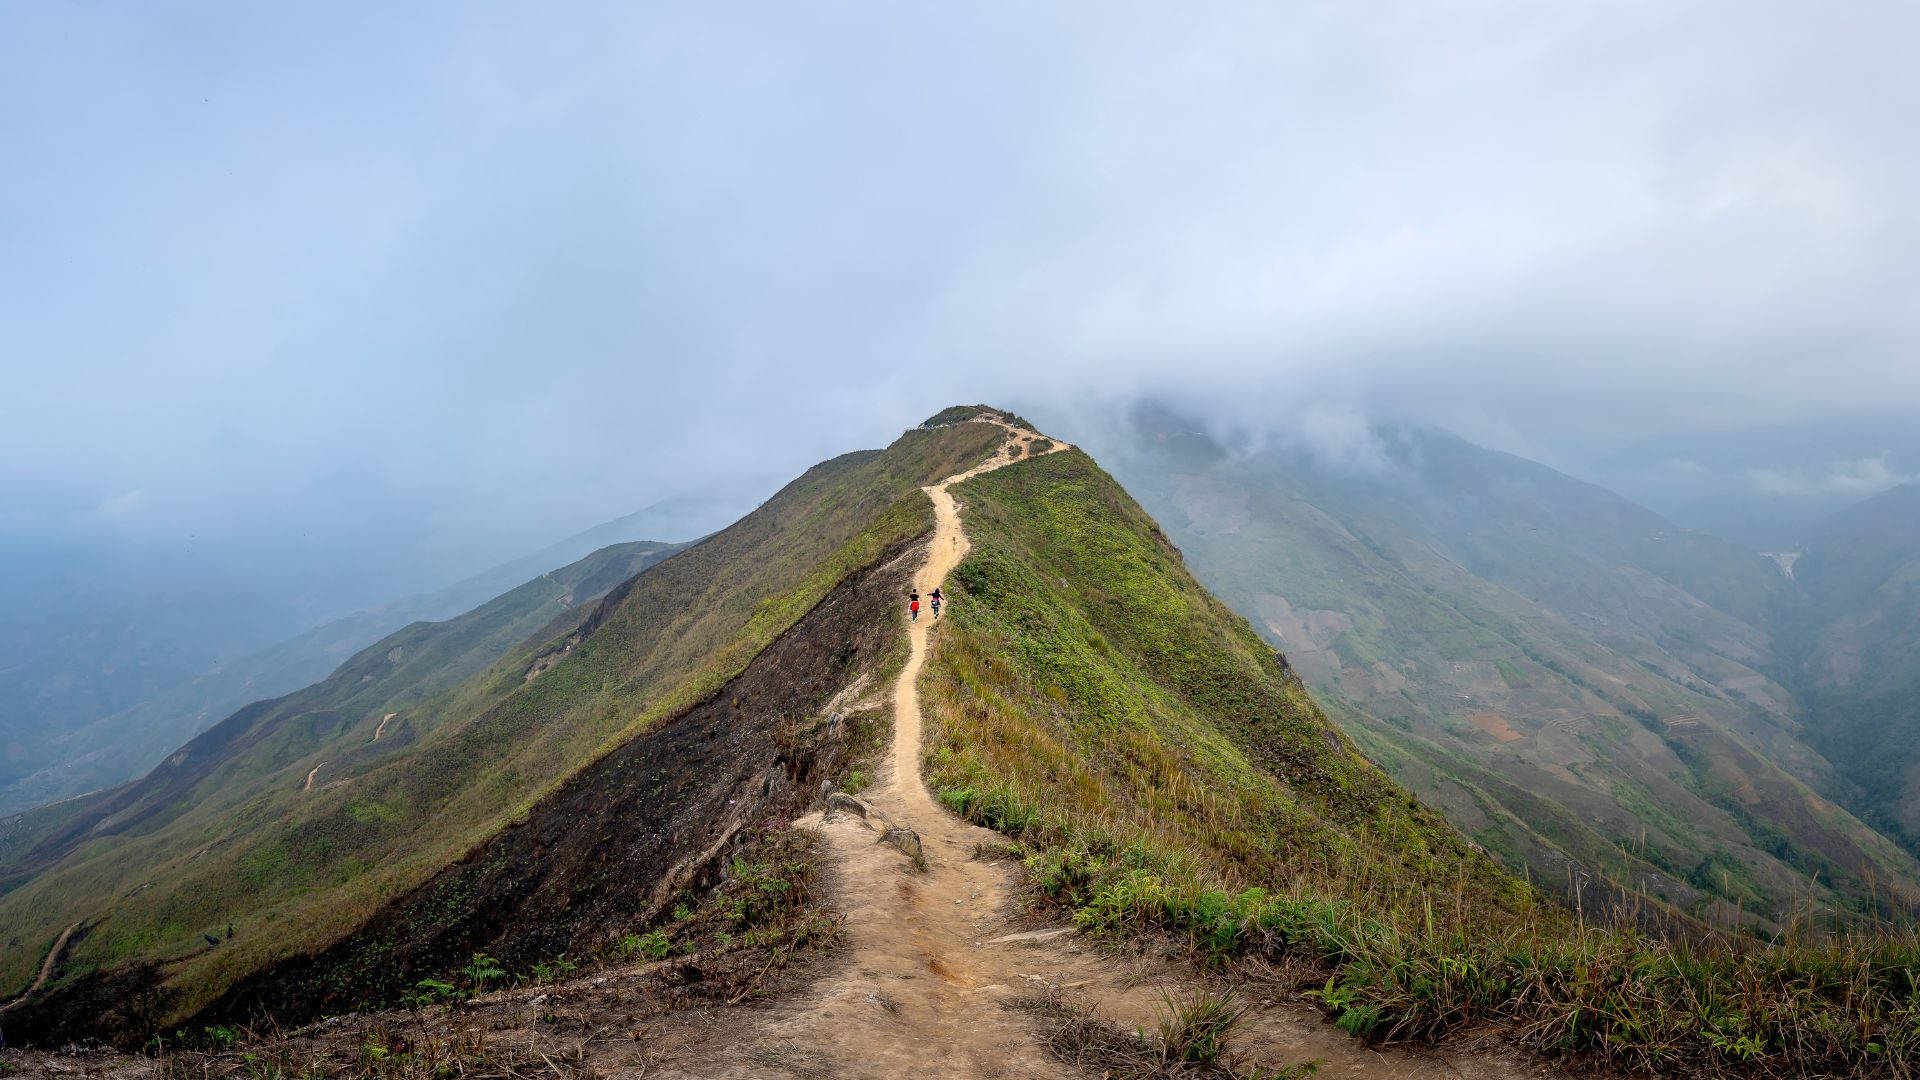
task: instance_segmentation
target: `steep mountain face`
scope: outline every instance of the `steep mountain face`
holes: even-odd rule
[[[1586,872],[1693,910],[1716,904],[1777,917],[1803,898],[1811,872],[1845,899],[1875,883],[1911,900],[1920,865],[1822,794],[1848,790],[1830,762],[1805,743],[1794,696],[1768,675],[1778,657],[1766,620],[1785,582],[1765,558],[1681,529],[1596,487],[1433,431],[1384,429],[1343,466],[1286,444],[1231,451],[1178,417],[1146,409],[1105,451],[1121,477],[1166,526],[1203,580],[1288,654],[1301,675],[1369,753],[1476,840],[1547,887],[1579,895]]]
[[[895,615],[917,548],[910,545],[852,573],[721,689],[678,717],[620,745],[573,776],[519,820],[319,954],[284,963],[236,985],[212,1008],[215,1015],[238,1018],[269,1015],[284,1023],[404,995],[422,972],[453,971],[478,951],[517,971],[560,958],[593,956],[612,936],[658,917],[682,892],[710,882],[730,858],[804,809],[846,761],[845,727],[828,721],[827,705],[859,674],[882,671],[897,651]]]
[[[721,778],[662,776],[636,788],[604,769],[668,769],[681,737],[635,743],[724,699],[772,645],[853,578],[885,583],[881,570],[930,525],[931,512],[917,487],[977,462],[998,440],[998,428],[968,424],[907,434],[887,450],[850,454],[818,466],[731,527],[616,584],[596,603],[551,612],[529,637],[483,619],[473,630],[525,637],[466,678],[434,661],[429,673],[401,674],[445,632],[412,627],[430,640],[373,647],[311,690],[249,706],[191,742],[143,779],[117,791],[77,801],[78,812],[12,818],[30,839],[8,843],[15,884],[0,900],[0,923],[11,930],[0,959],[5,984],[24,986],[61,930],[80,924],[49,1000],[98,971],[155,961],[178,1011],[202,1007],[249,977],[303,955],[350,956],[391,901],[421,896],[456,859],[501,841],[503,827],[576,799],[552,826],[604,839],[614,831],[655,832],[666,816],[694,812]],[[421,947],[420,957],[463,949],[475,934],[531,934],[535,919],[564,919],[565,875],[545,885],[492,890],[498,904]],[[696,830],[675,830],[626,877],[611,903],[632,915],[645,908],[649,889],[692,855],[724,856],[694,845]],[[858,677],[872,662],[854,639],[841,639],[818,660],[820,674],[795,675],[796,702]],[[768,799],[786,798],[766,767],[786,751],[776,741],[740,749]],[[792,732],[771,723],[764,738],[791,739]],[[515,909],[504,894],[515,893],[532,908]],[[437,916],[383,925],[425,926]],[[729,721],[714,713],[716,739]]]
[[[1143,917],[1202,936],[1237,933],[1231,892],[1283,882],[1379,899],[1448,896],[1490,919],[1532,909],[1534,894],[1466,845],[1439,816],[1421,806],[1337,732],[1283,658],[1196,580],[1154,520],[1082,451],[1070,450],[977,477],[956,488],[975,549],[951,576],[953,599],[924,682],[942,729],[929,758],[928,778],[950,806],[1039,850],[1040,883],[1095,924]]]
[[[1887,491],[1835,517],[1813,539],[1793,566],[1794,593],[1776,609],[1777,633],[1792,646],[1786,677],[1807,703],[1812,738],[1860,789],[1859,806],[1920,852],[1920,484],[1910,484]]]
[[[672,500],[604,524],[434,592],[409,597],[335,619],[263,649],[221,663],[171,687],[149,686],[135,703],[102,714],[45,703],[22,710],[14,724],[33,740],[15,747],[22,771],[9,777],[0,770],[0,815],[122,783],[152,767],[170,752],[246,703],[291,692],[321,679],[354,654],[412,622],[448,620],[541,575],[576,562],[600,548],[662,537],[686,540],[731,521],[732,502],[700,498]],[[553,596],[561,597],[567,590],[554,584]],[[653,540],[664,556],[669,547]]]

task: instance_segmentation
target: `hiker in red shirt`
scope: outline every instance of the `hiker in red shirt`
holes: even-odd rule
[[[917,622],[917,617],[920,606],[920,596],[916,588],[909,593],[910,605],[910,619]]]

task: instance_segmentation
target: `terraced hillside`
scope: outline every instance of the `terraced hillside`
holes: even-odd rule
[[[850,577],[883,564],[929,527],[932,515],[917,487],[980,460],[997,441],[997,428],[963,425],[908,433],[887,450],[853,453],[815,467],[734,526],[612,587],[601,601],[570,610],[463,680],[432,682],[417,699],[376,701],[380,682],[411,659],[404,646],[369,649],[338,673],[308,708],[302,694],[251,706],[196,740],[141,782],[83,803],[78,819],[22,821],[41,835],[12,847],[15,885],[0,901],[0,924],[11,928],[0,969],[9,985],[24,986],[61,930],[82,924],[45,999],[84,982],[85,973],[156,961],[174,1013],[196,1010],[254,973],[343,942],[397,897],[406,896],[557,792],[580,771],[714,696]],[[367,694],[341,698],[339,680]]]

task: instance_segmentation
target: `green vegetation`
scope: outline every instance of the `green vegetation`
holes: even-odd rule
[[[955,424],[982,416],[997,418],[1013,426],[1030,432],[1035,430],[1032,424],[1018,415],[985,405],[950,406],[922,422],[922,427],[935,427]]]
[[[1318,997],[1340,1025],[1353,1034],[1380,1040],[1435,1039],[1490,1019],[1509,1023],[1523,1042],[1547,1052],[1587,1052],[1614,1064],[1659,1072],[1716,1074],[1744,1064],[1794,1075],[1856,1075],[1883,1068],[1902,1076],[1920,1060],[1920,939],[1843,941],[1761,948],[1653,943],[1625,933],[1544,933],[1536,929],[1445,931],[1354,918],[1328,906],[1310,905],[1292,912],[1285,940],[1334,968]]]
[[[1318,999],[1343,1030],[1376,1041],[1431,1040],[1499,1020],[1530,1046],[1673,1075],[1749,1068],[1801,1075],[1904,1074],[1920,1061],[1920,939],[1818,937],[1804,920],[1775,946],[1748,941],[1665,942],[1577,925],[1460,844],[1453,834],[1346,746],[1245,625],[1200,590],[1150,520],[1085,456],[1069,451],[985,475],[961,487],[974,550],[951,579],[956,599],[930,662],[924,693],[941,725],[929,757],[929,776],[949,808],[1016,838],[1038,894],[1096,934],[1176,933],[1204,960],[1256,955],[1312,964],[1324,973]],[[1753,889],[1722,861],[1706,869],[1729,894]]]
[[[1750,748],[1780,733],[1737,719],[1698,671],[1721,649],[1720,677],[1748,680],[1740,632],[1712,613],[1645,632],[1669,652],[1619,654],[1524,606],[1510,586],[1463,585],[1405,535],[1308,509],[1317,556],[1331,536],[1367,601],[1344,606],[1324,564],[1287,552],[1308,588],[1262,617],[1323,642],[1321,661],[1363,680],[1377,723],[1344,695],[1328,699],[1355,735],[1334,728],[1287,661],[1195,580],[1158,525],[1087,456],[1071,451],[1028,458],[957,487],[974,548],[946,583],[954,599],[921,679],[930,725],[926,773],[944,805],[1011,838],[1036,894],[1097,937],[1170,936],[1217,969],[1257,956],[1311,975],[1312,995],[1341,1029],[1374,1042],[1434,1040],[1496,1021],[1526,1046],[1669,1075],[1912,1075],[1920,1065],[1920,936],[1886,933],[1870,897],[1840,934],[1811,891],[1894,857]],[[16,823],[0,847],[25,883],[0,897],[0,921],[22,928],[0,971],[22,982],[61,926],[100,918],[73,950],[75,969],[122,960],[169,961],[183,1009],[275,959],[332,942],[615,747],[714,692],[849,574],[877,563],[926,530],[932,513],[918,486],[970,466],[1002,443],[1000,428],[961,424],[914,430],[887,451],[849,455],[815,468],[735,526],[635,577],[582,576],[608,595],[524,634],[525,605],[367,650],[320,689],[245,710],[139,786]],[[812,902],[818,871],[805,836],[778,830],[729,865],[718,884],[575,955],[501,963],[480,952],[402,985],[415,1012],[434,1011],[511,981],[550,983],[585,963],[617,959],[661,973],[698,961],[700,993],[740,1002],[799,952],[834,941],[839,927]],[[1229,993],[1167,1000],[1157,1034],[1120,1032],[1053,999],[1037,1004],[1056,1055],[1121,1076],[1299,1077],[1312,1066],[1263,1071],[1234,1061],[1230,1041],[1243,1010]],[[1578,886],[1632,898],[1635,876],[1654,874],[1730,922],[1765,907],[1769,933],[1657,940],[1550,906],[1386,776],[1366,755],[1430,784],[1448,812],[1515,864],[1600,868],[1610,879]],[[422,1046],[370,1032],[355,1065],[363,1076],[456,1075],[479,1057],[471,1045]],[[1652,593],[1684,580],[1702,595],[1739,591],[1739,567],[1715,576],[1698,551],[1612,551]],[[1584,748],[1540,792],[1483,749],[1552,737]],[[1570,726],[1519,733],[1497,711],[1444,706],[1454,676],[1467,697],[1527,692]],[[849,757],[837,780],[856,787],[887,729],[882,709],[846,716]],[[1480,535],[1461,560],[1526,584],[1527,560]],[[1591,823],[1594,790],[1641,828],[1637,836]],[[1282,594],[1249,576],[1242,597],[1254,611]],[[233,1040],[210,1027],[190,1041],[224,1054]],[[944,426],[983,411],[971,406],[935,415]],[[1219,494],[1183,490],[1189,506]]]
[[[1180,1064],[1207,1067],[1219,1066],[1226,1058],[1228,1041],[1232,1031],[1245,1015],[1246,1007],[1237,1000],[1232,991],[1218,991],[1202,988],[1179,997],[1163,992],[1163,1013],[1159,1029],[1160,1043],[1167,1058]]]
[[[1341,467],[1277,439],[1259,452],[1231,455],[1182,418],[1147,415],[1117,437],[1111,466],[1168,531],[1199,579],[1281,649],[1333,718],[1402,784],[1518,872],[1575,903],[1568,864],[1605,876],[1613,894],[1646,895],[1692,918],[1743,918],[1761,931],[1778,932],[1812,881],[1817,903],[1838,910],[1920,903],[1920,863],[1866,823],[1830,804],[1847,796],[1841,765],[1858,780],[1879,767],[1882,791],[1901,782],[1917,727],[1882,716],[1856,730],[1888,733],[1884,745],[1839,741],[1818,709],[1801,725],[1773,652],[1780,637],[1764,617],[1785,580],[1764,558],[1673,525],[1599,488],[1431,430],[1385,427],[1371,433],[1380,460],[1366,468]],[[1729,872],[1690,872],[1712,856]]]
[[[1115,1080],[1299,1080],[1317,1073],[1319,1061],[1277,1067],[1243,1064],[1229,1049],[1233,1034],[1247,1011],[1231,992],[1202,988],[1180,996],[1164,995],[1156,1032],[1126,1031],[1099,1016],[1092,1008],[1065,1000],[1056,989],[1045,996],[1013,1001],[1009,1007],[1035,1015],[1039,1019],[1043,1044],[1060,1060]]]
[[[1517,914],[1534,909],[1537,898],[1463,844],[1437,816],[1421,808],[1331,728],[1300,684],[1287,677],[1263,642],[1193,581],[1150,519],[1085,455],[1069,450],[981,476],[959,488],[975,550],[950,579],[959,594],[929,666],[927,695],[942,726],[930,756],[929,775],[947,805],[1030,846],[1040,881],[1076,907],[1150,879],[1196,899],[1279,879],[1337,882],[1380,897],[1389,906],[1415,903],[1430,891],[1459,891],[1479,906]]]
[[[969,406],[952,406],[944,409],[923,421],[921,427],[935,427],[957,424],[985,414],[998,415],[998,411],[986,405],[971,405]]]
[[[71,951],[71,972],[143,957],[169,961],[180,1013],[193,1010],[232,982],[283,957],[319,949],[362,924],[387,901],[427,879],[613,747],[712,693],[853,570],[868,566],[931,526],[931,509],[918,487],[975,463],[997,446],[1002,432],[986,424],[907,433],[888,450],[849,454],[812,469],[736,525],[612,588],[604,602],[552,613],[561,617],[452,686],[407,680],[404,700],[376,696],[384,672],[410,662],[409,646],[378,645],[350,661],[332,681],[370,695],[341,699],[294,696],[243,710],[116,800],[63,856],[0,899],[0,919],[18,938],[0,952],[0,979],[24,986],[58,930],[85,916],[100,924]],[[237,935],[212,948],[199,937],[232,923]],[[387,712],[401,713],[378,742],[371,737]]]
[[[848,764],[845,774],[839,778],[836,787],[850,793],[858,793],[866,788],[883,755],[890,749],[893,717],[890,705],[879,705],[849,713],[843,719],[847,727],[846,746]],[[886,685],[897,673],[906,653],[903,645],[899,657],[873,676],[876,685]]]
[[[1794,662],[1780,664],[1781,677],[1805,703],[1812,740],[1841,770],[1854,787],[1848,805],[1920,855],[1920,696],[1920,485],[1907,484],[1871,498],[1834,518],[1812,541],[1794,567],[1795,590],[1771,613],[1783,650]]]

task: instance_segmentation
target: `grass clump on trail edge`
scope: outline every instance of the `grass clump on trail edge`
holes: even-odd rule
[[[1057,989],[1036,997],[1014,1000],[1007,1007],[1030,1014],[1038,1021],[1040,1040],[1058,1060],[1118,1080],[1299,1080],[1318,1072],[1320,1062],[1310,1061],[1276,1068],[1244,1063],[1230,1051],[1231,1036],[1248,1009],[1230,992],[1201,988],[1183,996],[1164,996],[1156,1032],[1128,1031],[1103,1018],[1091,1007],[1065,999]]]
[[[1920,939],[1690,944],[1583,926],[1498,869],[1353,750],[1255,633],[1198,586],[1152,520],[1084,454],[1068,450],[980,476],[957,488],[973,550],[948,581],[952,601],[923,679],[932,723],[927,777],[948,808],[1017,840],[1037,891],[1096,934],[1176,933],[1206,960],[1261,955],[1317,969],[1315,998],[1346,1032],[1375,1041],[1435,1040],[1489,1021],[1503,1022],[1526,1046],[1670,1074],[1915,1075],[1920,1058]]]

